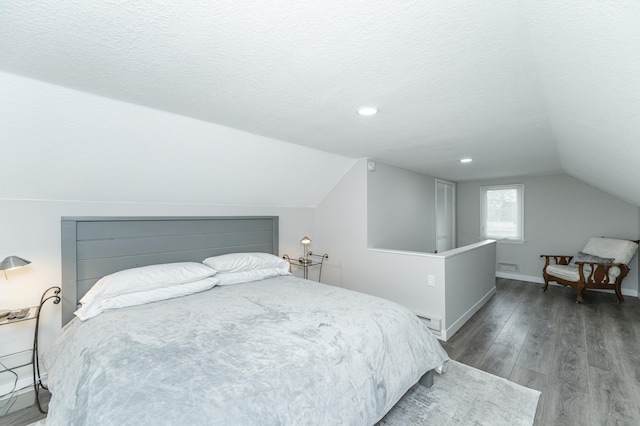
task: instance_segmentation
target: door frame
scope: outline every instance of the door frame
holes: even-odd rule
[[[457,183],[436,178],[435,181],[435,226],[436,242],[435,240],[436,251],[438,248],[438,192],[438,185],[439,183],[452,186],[452,199],[451,226],[452,233],[451,238],[453,248],[457,248],[456,221],[456,215],[457,211],[456,200],[456,184]]]

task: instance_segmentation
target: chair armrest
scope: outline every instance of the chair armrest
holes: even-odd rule
[[[607,284],[611,283],[609,275],[609,270],[613,267],[618,267],[620,270],[619,280],[623,278],[628,274],[628,266],[622,263],[610,263],[588,262],[575,262],[578,266],[581,281],[584,282],[600,284]],[[587,276],[585,278],[585,265],[589,265],[591,270],[589,271]]]
[[[552,258],[555,262],[555,264],[564,265],[568,265],[571,260],[574,256],[564,255],[540,255],[540,257],[544,257],[545,259],[545,267],[549,265]]]

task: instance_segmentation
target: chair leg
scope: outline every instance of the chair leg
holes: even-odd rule
[[[576,292],[577,296],[576,299],[576,303],[581,303],[583,302],[582,293],[585,287],[583,286],[585,285],[578,285],[576,288]]]
[[[624,300],[624,298],[621,292],[621,286],[620,284],[616,285],[615,290],[615,291],[618,298],[618,303],[622,303]]]
[[[548,288],[549,284],[549,281],[548,276],[544,272],[543,270],[543,274],[544,282],[543,291],[546,292]]]

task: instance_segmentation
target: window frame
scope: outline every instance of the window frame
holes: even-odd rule
[[[524,206],[524,184],[504,184],[502,185],[489,185],[480,187],[480,235],[481,239],[490,239],[508,243],[525,243]],[[509,238],[487,235],[487,192],[494,190],[508,190],[514,188],[517,192],[517,210],[518,208],[516,223],[518,234],[516,238]]]

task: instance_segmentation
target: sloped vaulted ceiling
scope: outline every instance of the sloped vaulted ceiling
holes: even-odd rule
[[[182,2],[168,1],[5,0],[0,3],[0,69],[17,74],[132,103],[147,106],[350,157],[369,157],[445,179],[462,180],[564,172],[640,206],[640,3],[636,1],[588,0],[454,1],[284,1],[230,0]],[[355,113],[359,105],[378,105],[379,115],[365,118]],[[460,165],[459,158],[473,157],[473,164]]]
[[[564,172],[613,194],[636,205],[640,205],[640,1],[577,1],[561,2],[545,0],[526,2],[524,11],[528,17],[529,27],[543,87],[545,105]]]

